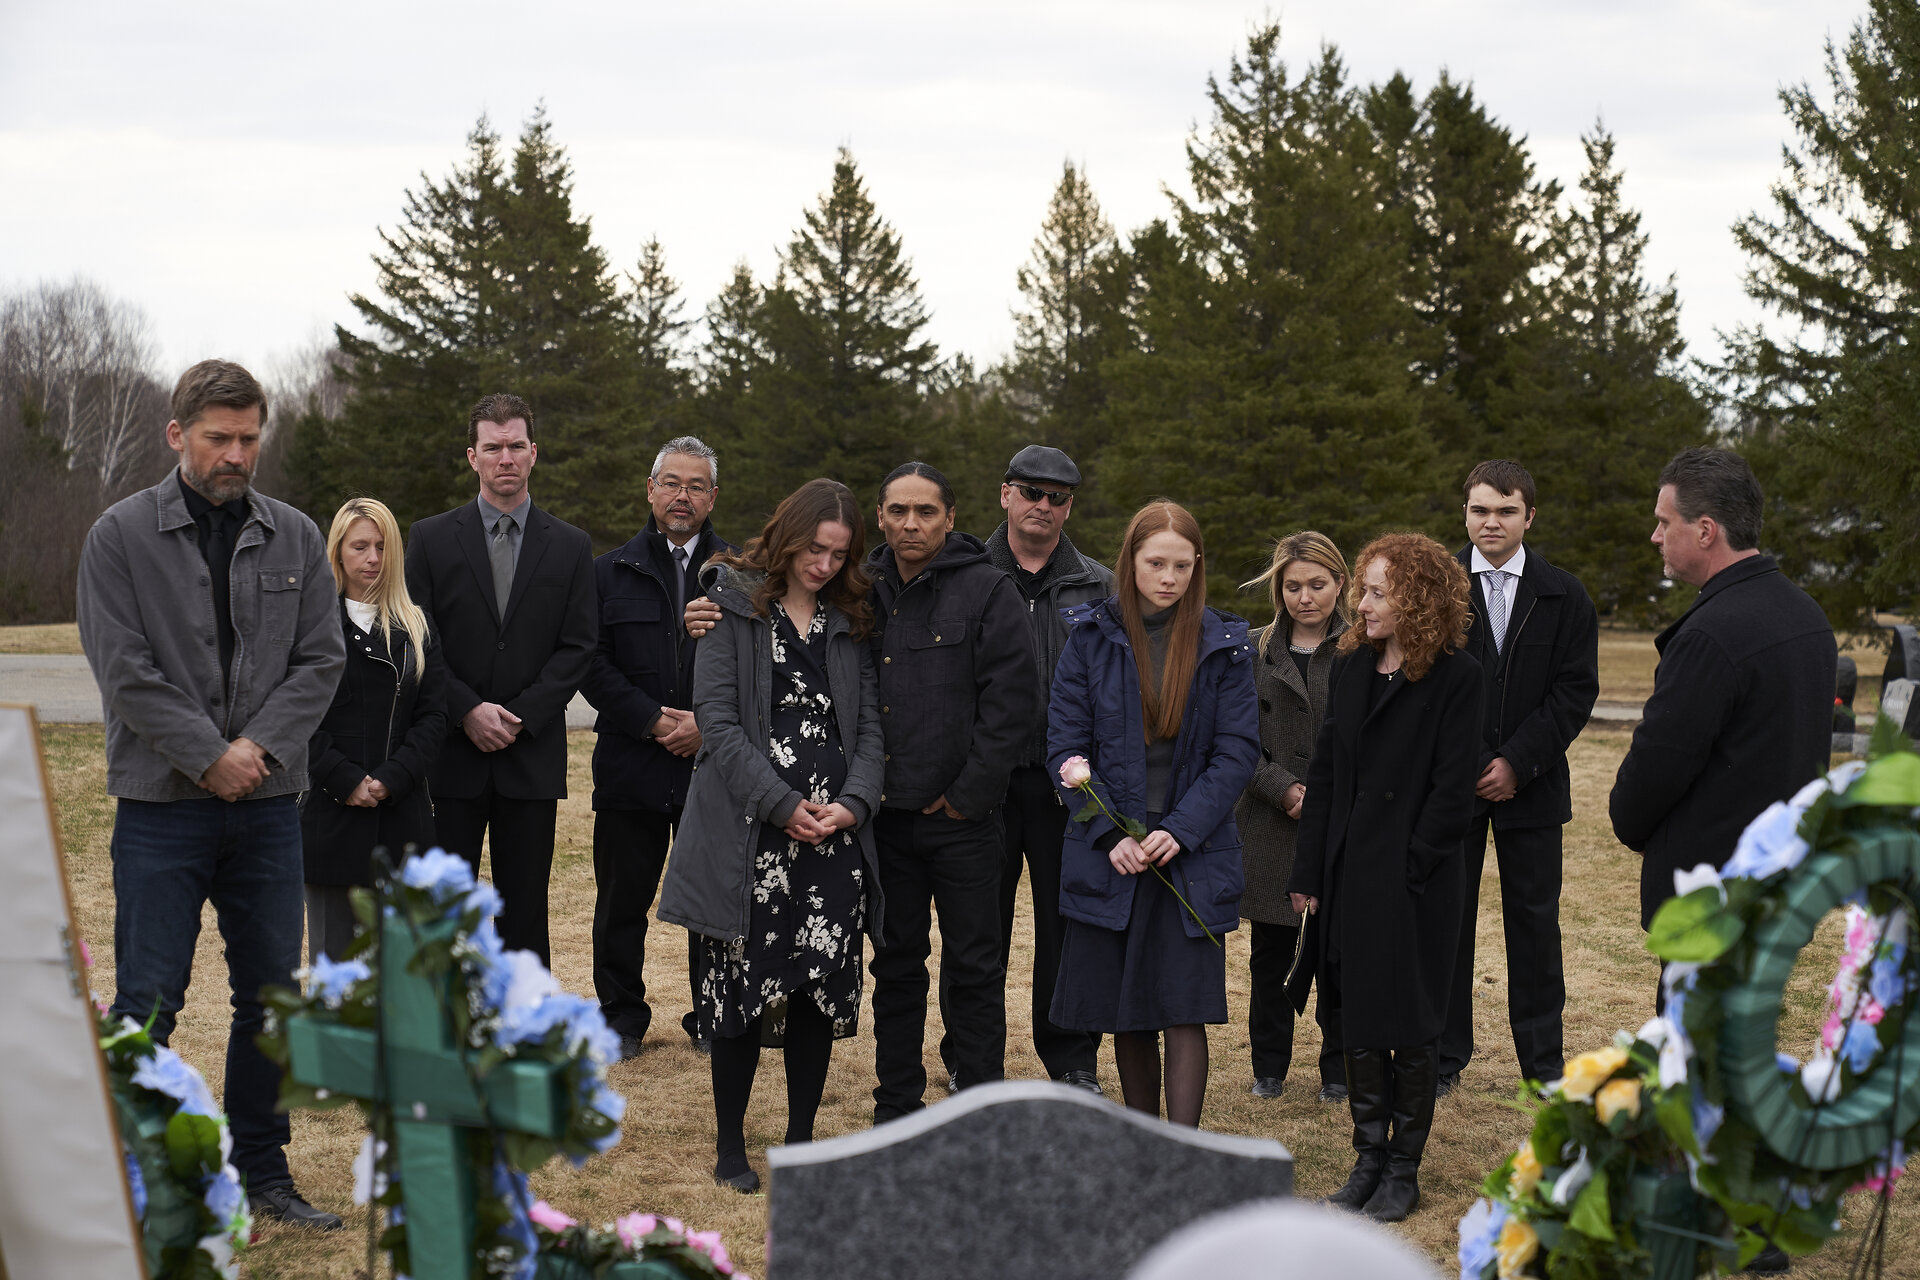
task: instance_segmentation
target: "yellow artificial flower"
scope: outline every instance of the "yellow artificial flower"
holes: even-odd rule
[[[1538,1254],[1539,1240],[1536,1231],[1526,1222],[1518,1218],[1509,1218],[1502,1227],[1495,1245],[1500,1280],[1513,1280],[1524,1275],[1524,1268]]]
[[[1510,1194],[1517,1199],[1524,1197],[1539,1181],[1543,1172],[1529,1140],[1519,1151],[1514,1160],[1509,1183]]]
[[[1623,1111],[1630,1117],[1639,1117],[1641,1102],[1641,1081],[1634,1078],[1623,1078],[1609,1081],[1599,1089],[1595,1099],[1595,1106],[1598,1118],[1602,1124],[1610,1124],[1614,1116]]]
[[[1577,1056],[1567,1064],[1559,1086],[1567,1098],[1584,1101],[1590,1099],[1596,1089],[1629,1060],[1627,1052],[1613,1045]]]

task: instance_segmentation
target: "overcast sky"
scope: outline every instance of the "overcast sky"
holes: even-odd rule
[[[1279,16],[1288,65],[1296,72],[1332,42],[1362,83],[1405,71],[1424,92],[1442,68],[1473,83],[1492,113],[1530,141],[1540,172],[1572,188],[1583,166],[1578,137],[1600,116],[1616,134],[1628,201],[1644,212],[1653,276],[1678,275],[1685,330],[1697,355],[1715,354],[1714,330],[1752,319],[1728,225],[1765,202],[1787,132],[1776,95],[1783,84],[1822,80],[1823,40],[1843,41],[1864,8],[1859,0],[1586,0],[1579,2],[1316,0],[1269,9],[1229,0],[971,0],[967,3],[408,3],[301,5],[0,0],[0,287],[85,272],[152,315],[168,370],[216,353],[263,366],[350,317],[346,295],[371,289],[376,228],[397,222],[406,188],[447,174],[482,111],[509,139],[541,98],[576,169],[575,204],[616,266],[630,266],[646,237],[657,235],[696,315],[742,257],[762,276],[829,179],[836,146],[851,146],[880,211],[900,232],[932,314],[931,337],[986,362],[1010,345],[1015,270],[1026,256],[1065,157],[1083,163],[1112,222],[1124,232],[1166,211],[1163,184],[1184,185],[1183,139],[1207,115],[1204,90],[1266,13]]]

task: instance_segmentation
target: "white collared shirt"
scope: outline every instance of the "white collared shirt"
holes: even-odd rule
[[[1523,574],[1527,555],[1523,542],[1504,565],[1497,566],[1500,570],[1514,575],[1516,581]],[[1471,573],[1478,575],[1494,570],[1496,567],[1486,558],[1477,544],[1472,546],[1470,568]]]

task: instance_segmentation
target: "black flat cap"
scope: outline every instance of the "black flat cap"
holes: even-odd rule
[[[1076,488],[1082,481],[1081,473],[1069,456],[1059,449],[1040,445],[1030,445],[1017,452],[1008,465],[1006,475],[1008,480],[1023,480]]]

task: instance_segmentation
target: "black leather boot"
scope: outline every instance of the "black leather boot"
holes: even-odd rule
[[[1348,1048],[1343,1052],[1353,1130],[1352,1144],[1357,1154],[1356,1164],[1345,1185],[1327,1199],[1327,1203],[1357,1213],[1375,1193],[1389,1158],[1388,1144],[1392,1099],[1391,1056],[1388,1050]]]
[[[1382,1222],[1399,1222],[1413,1212],[1419,1202],[1418,1172],[1433,1121],[1438,1073],[1438,1045],[1434,1042],[1421,1047],[1392,1051],[1393,1128],[1385,1172],[1363,1211],[1369,1217]]]

